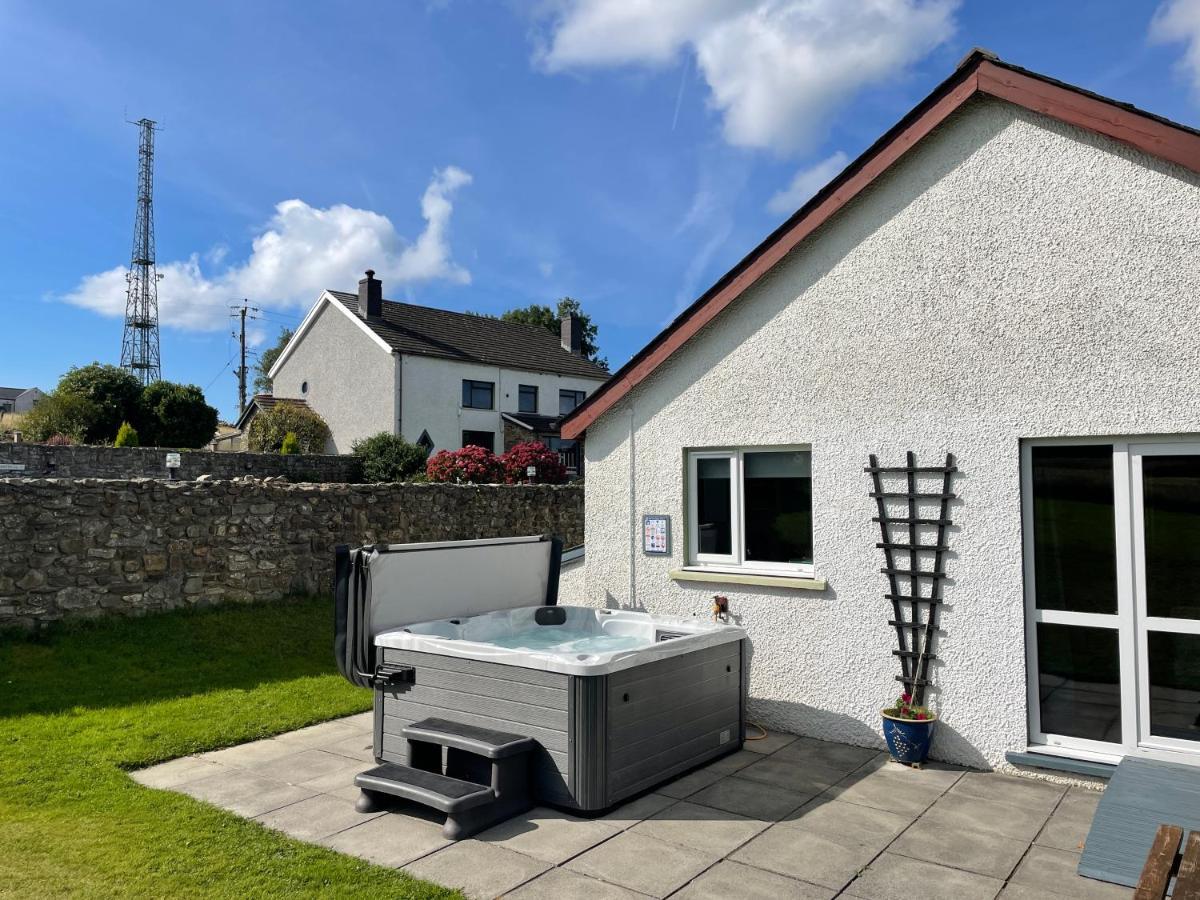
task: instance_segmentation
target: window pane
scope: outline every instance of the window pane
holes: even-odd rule
[[[1085,446],[1033,447],[1032,454],[1033,525],[1036,603],[1039,609],[1115,614],[1117,607],[1115,526],[1111,445]]]
[[[537,386],[521,385],[519,389],[519,411],[525,413],[537,413]]]
[[[494,433],[489,431],[464,430],[462,434],[462,443],[464,447],[469,446],[477,446],[482,447],[490,451],[494,451]]]
[[[697,485],[696,492],[698,539],[699,552],[704,554],[728,555],[732,553],[731,484],[731,460],[727,458],[701,458],[697,461]]]
[[[585,398],[585,392],[581,391],[560,390],[560,405],[559,414],[564,415],[574,410]]]
[[[744,475],[743,494],[746,561],[811,564],[813,559],[811,501],[811,456],[809,452],[745,452],[744,457]]]
[[[1150,710],[1150,730],[1153,735],[1187,740],[1200,741],[1200,635],[1159,632],[1148,632],[1148,655]]]
[[[1147,613],[1151,616],[1200,620],[1200,456],[1192,455],[1167,456],[1145,456],[1142,460]]]
[[[1119,658],[1118,630],[1112,629],[1040,623],[1036,625],[1041,725],[1041,732],[1116,743],[1121,741]]]

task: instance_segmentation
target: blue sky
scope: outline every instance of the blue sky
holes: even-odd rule
[[[945,77],[972,46],[984,45],[1005,59],[1193,125],[1200,123],[1200,0],[1090,2],[996,2],[873,0],[858,5],[830,0],[659,0],[541,0],[534,2],[209,2],[198,4],[0,1],[0,106],[6,126],[0,133],[0,331],[0,384],[50,388],[70,365],[118,359],[134,210],[137,134],[125,119],[159,119],[155,195],[164,377],[200,385],[226,418],[237,414],[228,305],[245,296],[264,311],[252,339],[270,340],[281,325],[297,322],[323,286],[352,290],[364,267],[380,270],[388,297],[454,309],[496,312],[569,294],[579,298],[600,326],[601,351],[618,367],[817,188]]]

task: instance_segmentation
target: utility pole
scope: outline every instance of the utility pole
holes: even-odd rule
[[[246,389],[248,369],[246,363],[246,321],[249,313],[256,313],[260,311],[257,307],[248,307],[248,300],[243,298],[240,308],[237,304],[231,304],[231,318],[236,316],[239,320],[239,328],[238,335],[240,343],[240,365],[237,372],[239,391],[239,418],[246,408]],[[250,320],[258,319],[257,315],[249,315]]]
[[[146,386],[161,379],[157,283],[162,276],[156,273],[153,203],[153,168],[155,121],[145,118],[132,123],[140,129],[138,190],[132,256],[127,276],[127,304],[121,350],[121,367],[131,372]]]

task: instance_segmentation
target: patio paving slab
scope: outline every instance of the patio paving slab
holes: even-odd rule
[[[306,748],[282,757],[253,763],[248,769],[293,784],[300,784],[329,774],[347,769],[348,765],[362,765],[338,754],[318,749]]]
[[[584,819],[544,807],[539,807],[478,834],[476,840],[522,853],[551,864],[559,864],[620,833],[620,829],[604,822]]]
[[[765,738],[754,740],[745,740],[744,749],[761,754],[770,754],[796,741],[798,736],[772,730],[768,730]],[[757,730],[753,727],[748,727],[747,736],[758,734]]]
[[[446,847],[405,866],[404,870],[415,876],[447,887],[458,888],[470,898],[493,898],[504,894],[547,870],[549,865],[514,851],[474,840],[463,840]]]
[[[576,872],[598,878],[655,897],[665,897],[694,878],[717,861],[722,854],[714,852],[708,853],[668,843],[655,838],[626,831],[588,851],[567,863],[566,867]]]
[[[960,795],[948,794],[937,800],[924,816],[926,820],[950,830],[957,828],[986,832],[1031,843],[1049,817],[1049,811],[1042,808],[1035,809],[998,801],[977,799]]]
[[[1081,852],[1083,848],[1096,808],[1102,795],[1101,792],[1080,788],[1071,788],[1063,798],[1035,840],[1035,844],[1073,852]]]
[[[321,747],[322,750],[374,765],[373,738],[370,732],[364,732]]]
[[[931,770],[910,770],[896,765],[895,768],[865,768],[857,770],[827,790],[826,795],[845,801],[914,817],[924,812],[950,787],[942,773]]]
[[[296,752],[297,747],[274,738],[269,738],[214,751],[199,754],[197,758],[221,763],[223,765],[244,768],[251,768],[257,764],[278,759]]]
[[[768,827],[770,823],[741,816],[725,811],[682,801],[629,829],[631,835],[646,835],[671,843],[703,851],[710,851],[725,856]]]
[[[553,868],[504,896],[516,900],[645,900],[645,895],[561,868]]]
[[[796,809],[813,796],[813,792],[801,793],[746,779],[734,775],[723,779],[689,797],[691,802],[724,810],[748,817],[765,821],[777,821]]]
[[[918,820],[889,847],[889,852],[925,861],[944,865],[1003,880],[1009,877],[1029,847],[1029,842],[960,827],[951,827],[923,818]]]
[[[379,816],[382,812],[364,814],[356,811],[352,803],[342,799],[321,794],[253,817],[265,826],[305,841],[315,842]]]
[[[977,799],[999,801],[1045,812],[1048,816],[1060,802],[1067,790],[1065,785],[1054,784],[1033,779],[993,773],[983,773],[967,772],[947,791],[950,795],[971,797]]]
[[[762,759],[762,755],[743,749],[733,753],[719,758],[705,765],[703,769],[730,774]]]
[[[676,799],[687,797],[731,774],[723,770],[715,770],[705,767],[682,776],[672,781],[657,787],[656,791]],[[756,758],[760,758],[758,754],[754,754]]]
[[[780,822],[781,826],[800,828],[825,836],[843,843],[852,843],[878,852],[890,843],[913,822],[913,817],[832,799],[822,794],[809,802]]]
[[[277,736],[275,740],[292,745],[310,747],[324,747],[350,737],[363,733],[363,729],[351,725],[344,719],[339,719],[310,726]]]
[[[181,792],[247,817],[253,817],[314,796],[316,792],[309,789],[283,783],[243,769],[225,769],[221,772],[178,786]]]
[[[886,757],[880,750],[801,737],[794,742],[778,750],[776,754],[779,758],[798,759],[814,763],[827,767],[846,767],[853,769],[869,761]]]
[[[623,830],[630,828],[677,802],[676,798],[657,792],[645,794],[605,815],[597,820]]]
[[[225,771],[221,764],[214,761],[193,756],[186,756],[146,769],[131,773],[134,780],[146,787],[161,789],[174,789],[183,784]]]
[[[726,860],[709,869],[672,896],[672,900],[728,900],[733,897],[748,900],[829,900],[837,893],[827,888],[798,881],[774,873]]]
[[[1004,883],[1000,880],[885,852],[853,882],[843,895],[868,900],[909,900],[916,895],[925,900],[994,900]]]
[[[800,793],[817,794],[846,777],[850,772],[862,763],[852,764],[848,767],[831,768],[814,762],[792,759],[771,755],[737,772],[738,777],[777,786]]]
[[[408,815],[385,814],[318,841],[323,845],[338,852],[357,857],[379,865],[394,867],[402,866],[449,845],[449,841],[442,837],[441,824]]]
[[[863,846],[852,840],[839,841],[814,832],[776,824],[731,855],[732,860],[835,890],[843,888],[877,855],[878,849]]]
[[[1109,898],[1128,898],[1133,896],[1133,889],[1081,876],[1077,872],[1080,854],[1034,845],[1028,852],[1011,878],[1012,883],[1058,896],[1070,898],[1096,898],[1102,900]]]

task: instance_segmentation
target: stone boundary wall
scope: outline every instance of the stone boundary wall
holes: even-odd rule
[[[104,446],[53,446],[29,443],[0,443],[0,462],[26,465],[25,478],[169,478],[164,459],[170,448],[119,448]],[[217,452],[202,450],[181,450],[181,465],[174,477],[191,481],[204,474],[224,480],[248,475],[260,478],[282,476],[292,481],[353,483],[361,480],[361,464],[359,458],[348,455],[284,455],[246,452]]]
[[[568,547],[583,541],[583,488],[579,486],[484,486],[433,484],[296,484],[248,479],[204,481],[61,479],[0,479],[0,628],[31,628],[63,618],[129,615],[188,606],[271,600],[295,593],[330,593],[335,545],[463,539],[545,533],[561,535]]]

